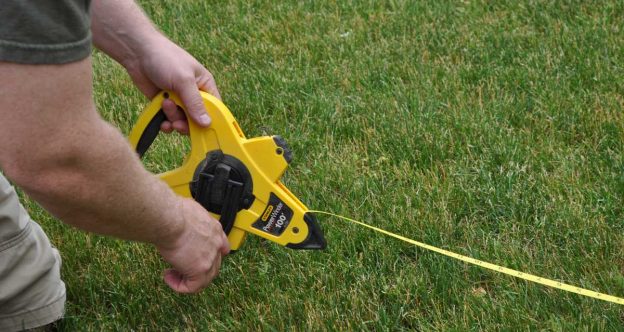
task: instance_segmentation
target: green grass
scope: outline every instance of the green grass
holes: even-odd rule
[[[284,181],[309,207],[341,213],[445,249],[588,288],[624,297],[624,30],[624,3],[620,1],[426,1],[272,1],[152,1],[142,1],[148,13],[166,34],[186,48],[214,73],[225,101],[249,137],[270,133],[284,136],[296,156]],[[320,218],[329,246],[325,252],[296,252],[250,236],[241,251],[225,259],[220,277],[199,296],[183,296],[172,293],[161,280],[163,264],[152,247],[86,234],[55,221],[30,202],[29,211],[40,221],[64,256],[63,275],[68,288],[67,316],[60,330],[355,330],[492,330],[496,329],[617,330],[624,328],[623,307],[532,284],[465,264],[324,216]],[[102,116],[127,133],[146,101],[119,66],[97,51],[94,55],[96,101]],[[161,171],[179,163],[184,146],[183,138],[163,138],[146,162],[151,171]]]

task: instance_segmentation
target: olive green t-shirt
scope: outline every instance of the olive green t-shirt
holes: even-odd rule
[[[89,6],[91,0],[2,0],[0,4],[0,61],[30,64],[56,64],[72,62],[86,58],[91,53],[91,40]]]

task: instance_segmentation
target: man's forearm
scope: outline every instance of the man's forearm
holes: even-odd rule
[[[92,2],[91,17],[91,27],[95,46],[103,51],[120,63],[127,66],[144,52],[149,49],[150,45],[157,44],[156,40],[163,37],[147,17],[139,6],[132,0],[95,0]]]
[[[0,97],[4,101],[0,109],[2,120],[0,128],[0,166],[9,178],[21,187],[48,210],[64,221],[86,230],[127,239],[155,243],[170,243],[183,231],[184,221],[179,214],[179,199],[166,185],[143,169],[139,161],[121,134],[101,119],[95,110],[91,97],[90,60],[60,66],[29,66],[10,64],[0,64]]]

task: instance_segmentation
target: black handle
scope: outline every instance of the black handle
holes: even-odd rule
[[[141,159],[145,153],[149,148],[152,144],[158,135],[160,131],[160,127],[162,123],[166,120],[166,116],[163,110],[161,108],[152,119],[149,123],[144,131],[141,136],[136,147],[136,151]]]

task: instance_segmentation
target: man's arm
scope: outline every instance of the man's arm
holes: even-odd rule
[[[210,124],[210,119],[206,112],[198,88],[221,98],[212,74],[192,56],[168,39],[157,30],[133,0],[93,0],[91,14],[93,41],[95,45],[125,67],[135,84],[150,99],[161,90],[171,90],[178,94],[187,108],[192,120],[201,125],[206,126]],[[163,123],[161,130],[168,132],[175,129],[183,133],[188,133],[188,127],[186,119],[183,113],[176,110],[175,104],[167,100],[163,106],[165,112],[169,120]]]
[[[229,250],[227,240],[219,224],[202,207],[191,200],[179,198],[163,183],[145,170],[123,136],[99,117],[92,100],[91,63],[90,58],[81,61],[62,65],[23,65],[0,62],[0,120],[0,167],[8,177],[53,214],[65,222],[90,231],[126,239],[153,243],[174,269],[166,272],[165,279],[170,286],[179,292],[194,292],[206,286],[217,273],[221,258]]]

